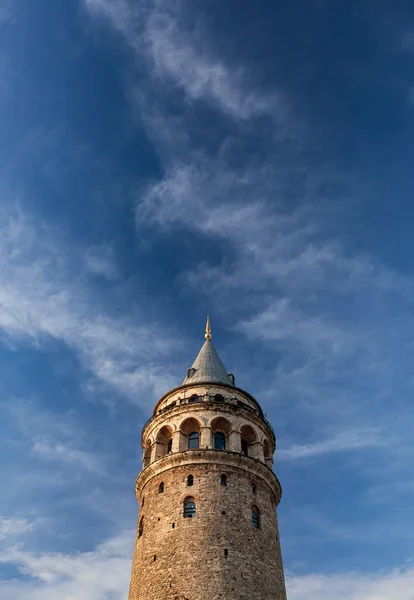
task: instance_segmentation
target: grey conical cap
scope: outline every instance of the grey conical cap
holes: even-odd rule
[[[187,375],[183,382],[183,385],[188,384],[205,382],[214,383],[219,383],[234,386],[234,377],[228,374],[210,338],[206,340],[201,349],[192,366],[188,371]]]

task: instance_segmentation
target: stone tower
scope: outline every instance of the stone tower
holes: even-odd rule
[[[155,406],[152,417],[145,425],[142,432],[143,468],[136,481],[136,496],[140,506],[129,596],[129,600],[286,600],[286,596],[276,511],[281,495],[281,487],[272,469],[275,435],[259,404],[250,394],[236,386],[234,376],[227,373],[212,343],[209,319],[206,328],[206,340],[182,384],[165,394]]]

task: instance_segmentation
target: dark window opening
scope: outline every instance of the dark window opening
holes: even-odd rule
[[[163,493],[164,491],[164,482],[161,482],[159,485],[159,493]]]
[[[249,445],[247,441],[243,439],[242,438],[241,443],[242,453],[246,456],[248,456],[248,449]]]
[[[198,402],[199,400],[199,396],[197,395],[192,395],[189,399],[188,401],[189,403]]]
[[[155,562],[157,557],[155,556],[157,555],[154,555],[153,560]]]
[[[224,549],[224,555],[227,559],[228,555],[228,549]]]
[[[175,527],[175,523],[172,523],[172,529],[176,528]]]
[[[258,528],[260,528],[260,513],[258,508],[257,507],[253,507],[252,510],[252,523],[253,527]]]
[[[167,453],[171,453],[172,451],[172,440],[173,442],[172,438],[168,441],[167,448]]]
[[[226,511],[222,511],[222,515],[225,516],[226,515]]]
[[[215,432],[214,435],[214,448],[218,450],[225,450],[226,448],[226,438],[224,433],[220,432]]]
[[[227,487],[227,476],[224,474],[222,474],[221,477],[221,486],[225,487],[226,485]]]
[[[217,402],[224,402],[224,397],[221,395],[220,394],[216,394],[214,397],[214,401]]]
[[[257,491],[257,487],[255,483],[252,483],[252,493],[255,495]]]
[[[139,539],[143,534],[144,526],[144,518],[141,518],[139,525],[138,535]]]
[[[187,478],[187,486],[193,486],[194,480],[194,479],[193,475],[189,475]]]
[[[193,498],[191,497],[190,497],[185,500],[184,505],[184,518],[194,518],[196,515],[196,505]]]
[[[197,432],[191,432],[188,437],[188,448],[191,449],[197,449],[199,446],[199,433]]]

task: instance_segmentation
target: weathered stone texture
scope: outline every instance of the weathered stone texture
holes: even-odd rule
[[[272,470],[275,439],[271,427],[264,419],[257,401],[237,388],[230,390],[227,386],[198,385],[177,389],[164,397],[155,408],[153,417],[143,429],[144,467],[137,479],[136,493],[140,506],[130,589],[129,600],[286,600],[276,512],[281,492],[280,485]],[[189,495],[196,501],[196,517],[191,519],[183,517],[183,503]],[[221,431],[227,440],[225,450],[214,449],[214,431]],[[199,432],[199,449],[188,450],[189,434],[195,430]],[[260,509],[260,529],[252,525],[252,506]],[[222,474],[227,475],[227,486],[220,485]],[[188,475],[193,475],[193,486],[187,486]],[[159,493],[160,482],[164,484],[164,491]],[[190,400],[195,393],[198,400]]]

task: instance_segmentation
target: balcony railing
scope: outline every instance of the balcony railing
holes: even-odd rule
[[[158,411],[156,415],[151,416],[146,422],[143,427],[143,431],[153,419],[174,409],[183,405],[204,402],[214,402],[218,404],[226,404],[231,406],[234,408],[242,409],[254,414],[263,420],[269,428],[275,437],[275,433],[272,426],[265,416],[246,403],[234,397],[224,397],[220,395],[212,396],[208,394],[202,395],[194,395],[188,398],[179,398]]]

